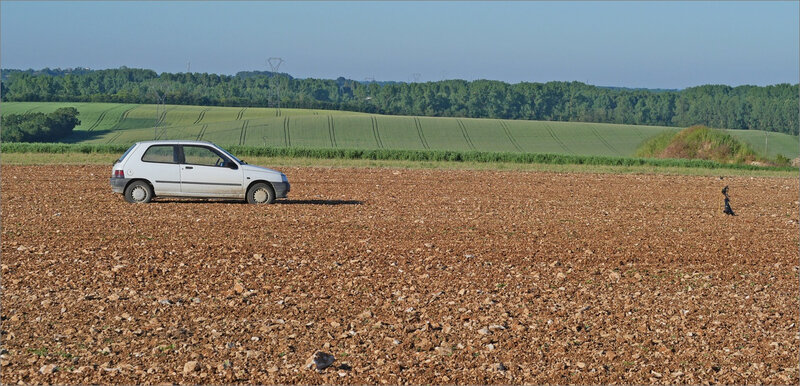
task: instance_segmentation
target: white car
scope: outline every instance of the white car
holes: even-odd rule
[[[110,181],[113,192],[123,194],[126,201],[133,203],[146,203],[156,196],[245,199],[249,203],[258,204],[273,203],[276,198],[286,198],[291,187],[285,174],[271,169],[250,165],[238,159],[227,151],[212,143],[199,141],[171,141],[161,140],[139,142],[130,147],[114,164]]]

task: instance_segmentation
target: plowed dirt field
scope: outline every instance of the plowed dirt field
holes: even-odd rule
[[[524,172],[285,168],[293,187],[289,199],[267,207],[216,201],[169,200],[132,206],[110,191],[107,166],[2,166],[2,383],[493,383],[798,383],[798,184],[796,179],[535,173]],[[318,373],[304,367],[316,349],[335,355],[334,365]],[[728,184],[736,217],[723,215],[721,189]]]

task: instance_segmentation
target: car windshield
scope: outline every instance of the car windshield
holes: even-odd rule
[[[247,163],[239,159],[226,150],[220,147],[216,147],[228,156],[235,160],[236,161],[241,164],[245,164]]]

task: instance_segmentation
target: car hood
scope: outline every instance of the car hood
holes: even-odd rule
[[[278,171],[271,169],[253,165],[245,164],[241,165],[242,169],[247,175],[254,174],[262,174],[260,175],[266,174],[280,182],[282,173]]]

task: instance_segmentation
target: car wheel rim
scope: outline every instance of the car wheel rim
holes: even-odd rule
[[[263,203],[267,201],[268,197],[269,196],[267,190],[262,188],[263,189],[259,189],[254,192],[254,200],[258,203]]]
[[[142,201],[147,197],[147,193],[145,189],[143,187],[139,186],[135,188],[134,188],[131,195],[134,200],[137,201]]]

